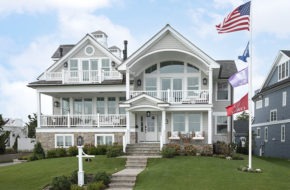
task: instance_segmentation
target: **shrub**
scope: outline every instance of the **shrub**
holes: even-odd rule
[[[162,148],[161,154],[163,158],[173,158],[176,154],[176,152],[174,148],[165,146]]]
[[[72,146],[68,148],[67,152],[69,156],[74,156],[78,155],[78,148],[76,146]]]
[[[78,170],[76,170],[72,172],[70,178],[70,182],[73,184],[78,184]],[[84,173],[84,184],[87,184],[87,180],[88,178],[86,173]]]
[[[107,157],[115,157],[123,155],[123,147],[119,145],[113,145],[115,146],[111,146],[107,148],[107,152],[106,153]]]
[[[106,186],[108,186],[111,181],[111,176],[105,172],[100,172],[96,173],[96,174],[94,178],[94,181],[97,182],[104,182],[102,183]]]
[[[97,155],[97,148],[95,146],[91,146],[89,147],[88,147],[87,151],[88,153],[86,154],[93,155]]]
[[[16,153],[18,150],[18,140],[19,136],[18,134],[13,145],[13,149]]]
[[[76,184],[72,184],[74,185],[71,185],[70,190],[86,190],[86,188],[85,187],[81,187]]]
[[[52,150],[48,150],[47,153],[47,158],[56,158],[57,156],[57,154],[56,149],[50,149]]]
[[[229,155],[230,153],[230,149],[228,145],[229,144],[224,143],[226,142],[216,141],[218,142],[214,143],[214,154],[216,154]]]
[[[188,144],[190,145],[185,145],[184,147],[184,151],[185,155],[188,155],[195,156],[197,152],[197,147],[193,145]]]
[[[45,153],[43,148],[42,147],[42,146],[40,142],[37,142],[34,146],[33,152],[33,156],[32,154],[33,159],[36,158],[36,160],[43,159],[45,158]]]
[[[205,145],[202,147],[201,154],[203,156],[212,156],[213,154],[213,146],[211,145]]]
[[[59,177],[54,177],[51,183],[51,187],[50,190],[70,190],[71,183],[69,179],[67,178],[69,177],[63,176],[57,176]]]
[[[181,146],[178,144],[167,144],[166,147],[173,148],[175,151],[175,155],[180,155],[181,153]]]
[[[67,156],[67,153],[65,148],[58,148],[57,147],[56,152],[57,157],[63,157]]]
[[[102,183],[104,182],[99,181],[101,182],[96,182],[88,184],[87,189],[88,190],[103,190],[107,187]]]
[[[83,150],[86,154],[90,154],[88,153],[90,148],[95,145],[91,144],[86,144],[83,146]]]
[[[107,149],[108,148],[107,145],[99,145],[95,148],[98,149],[96,151],[96,155],[106,155]]]
[[[15,154],[17,152],[12,148],[6,148],[6,149],[5,153],[8,154]]]

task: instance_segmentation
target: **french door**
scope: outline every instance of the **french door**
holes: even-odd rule
[[[161,84],[162,96],[162,100],[166,101],[170,101],[177,102],[181,100],[182,98],[182,78],[161,78]],[[168,89],[170,90],[169,93],[169,95],[167,91]]]

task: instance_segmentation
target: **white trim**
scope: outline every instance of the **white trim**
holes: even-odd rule
[[[230,126],[230,123],[229,118],[231,117],[227,117],[227,114],[226,113],[220,114],[221,113],[217,114],[214,114],[215,118],[215,135],[219,136],[223,136],[228,134]],[[217,123],[218,125],[217,121],[217,117],[222,117],[220,116],[228,118],[227,119],[227,132],[225,133],[218,133],[217,130]]]
[[[36,133],[82,133],[105,132],[103,133],[108,132],[112,133],[117,132],[125,132],[126,130],[126,128],[122,127],[124,128],[42,128],[36,129]],[[135,129],[132,128],[131,131],[134,132],[135,132]]]
[[[269,134],[268,127],[265,127],[264,130],[264,141],[267,142],[268,142]],[[266,133],[266,131],[267,131],[267,132]]]
[[[71,146],[74,146],[74,134],[55,134],[54,138],[55,144],[55,148],[66,148],[70,147],[70,146],[66,146],[65,143],[65,137],[71,137],[72,139],[71,138],[72,142],[72,145]],[[58,136],[63,137],[63,145],[65,146],[57,146],[57,138]]]
[[[228,81],[226,80],[219,80],[216,82],[215,95],[215,99],[217,102],[226,101],[230,101],[231,97],[230,85]],[[219,82],[223,82],[227,83],[228,97],[227,99],[220,99],[222,100],[218,99],[218,83],[221,83]]]
[[[285,142],[286,136],[286,130],[285,125],[281,125],[281,142]],[[284,139],[282,138],[283,136],[282,135],[284,132]]]
[[[270,116],[269,120],[270,122],[277,121],[278,120],[277,116],[278,118],[277,109],[273,109],[271,110],[270,111]],[[273,120],[272,119],[272,113],[276,112],[274,113],[276,113],[275,118],[277,119]]]
[[[94,55],[95,51],[95,48],[91,45],[87,45],[84,49],[84,51],[87,56],[91,56]],[[87,48],[92,48],[92,52],[90,53],[87,52]]]
[[[269,97],[265,97],[264,102],[264,107],[268,107],[269,105]]]
[[[285,107],[287,103],[287,91],[284,91],[282,94],[282,106]]]
[[[259,123],[257,124],[253,124],[252,127],[256,127],[268,125],[272,125],[286,123],[290,123],[290,119],[285,119],[287,120],[282,120],[270,122]]]
[[[257,129],[257,134],[256,138],[260,138],[261,136],[261,128],[259,126]],[[259,132],[258,133],[258,131],[259,131]]]
[[[263,101],[261,98],[259,101],[258,99],[255,103],[255,108],[256,110],[259,109],[263,108]]]
[[[113,145],[115,141],[114,134],[95,134],[95,146],[98,146],[97,141],[97,137],[100,136],[104,137],[111,136],[112,138],[112,145]],[[108,144],[103,144],[106,145]]]

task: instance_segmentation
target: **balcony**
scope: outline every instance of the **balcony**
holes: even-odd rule
[[[130,97],[132,98],[137,96],[141,94],[146,94],[153,97],[160,99],[163,101],[175,104],[208,104],[209,100],[209,94],[208,90],[162,90],[160,91],[130,91]]]
[[[122,74],[117,71],[114,71],[94,70],[92,71],[73,71],[53,72],[46,72],[44,76],[44,79],[48,81],[62,81],[64,85],[65,84],[85,83],[100,83],[105,80],[109,80],[122,79]]]
[[[126,125],[126,115],[124,114],[99,114],[95,115],[41,115],[40,127],[43,128],[65,128],[76,127],[80,128],[95,127],[125,127]]]

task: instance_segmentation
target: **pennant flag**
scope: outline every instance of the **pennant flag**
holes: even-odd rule
[[[248,42],[245,50],[244,51],[243,55],[239,56],[238,55],[238,59],[243,60],[241,61],[247,62],[247,58],[250,56],[249,53],[249,42]]]
[[[247,94],[243,97],[237,102],[227,107],[226,108],[227,112],[227,116],[232,116],[234,114],[248,109],[248,94]]]
[[[228,80],[229,82],[232,86],[232,87],[236,87],[247,84],[248,82],[248,67],[232,75]]]
[[[242,5],[241,5],[232,11],[223,21],[223,22],[218,25],[216,25],[216,28],[219,34],[224,33],[228,33],[243,30],[248,30],[249,32],[250,20],[250,7],[251,3],[250,1],[246,3]]]

